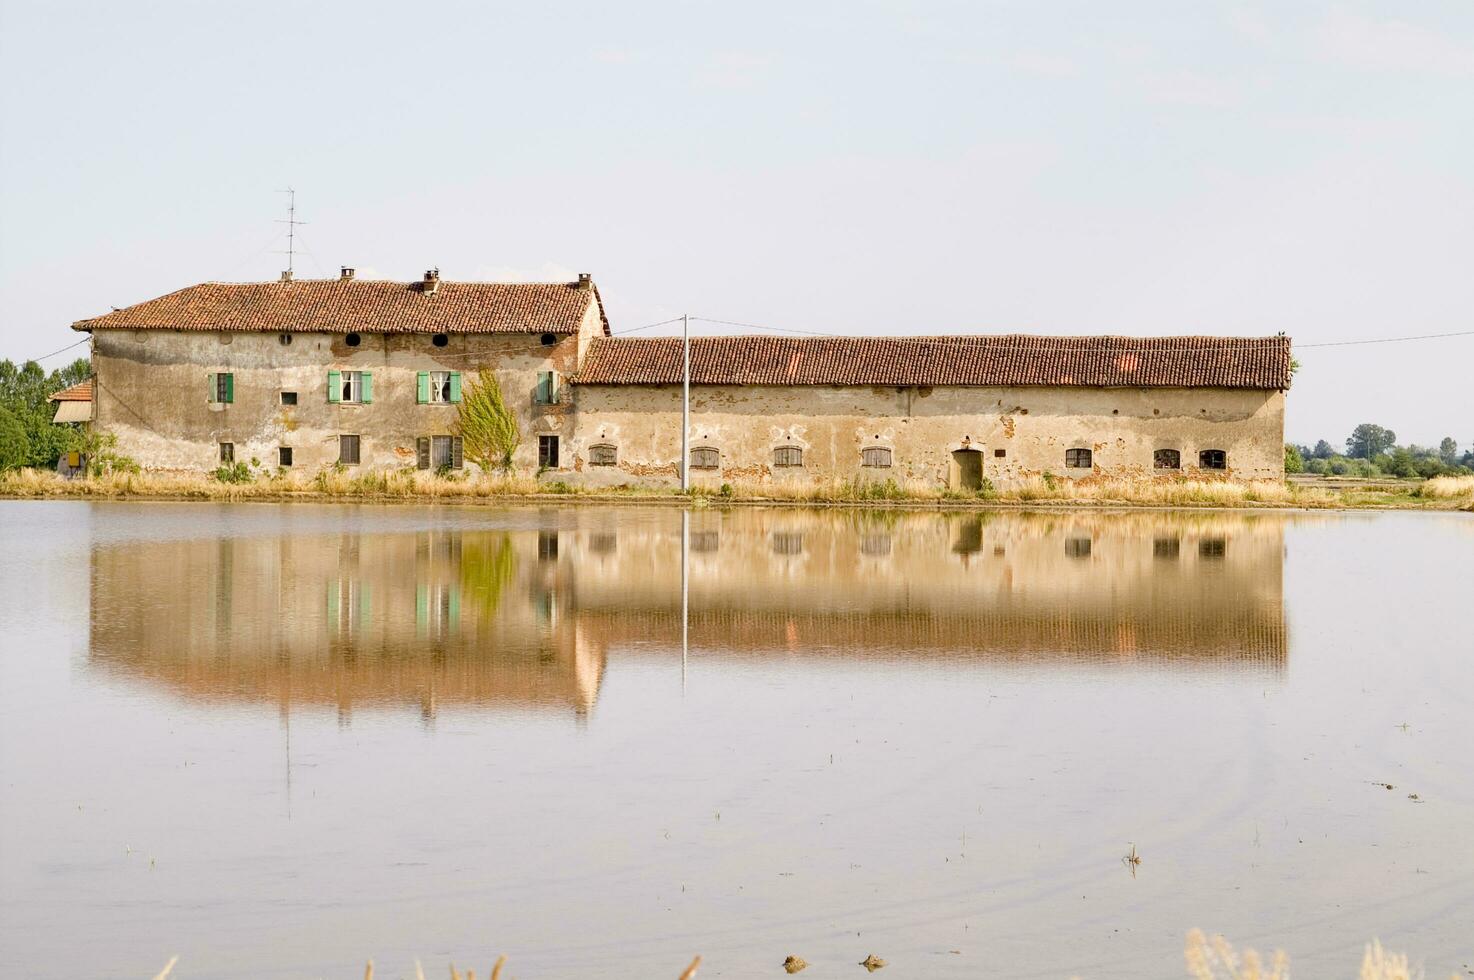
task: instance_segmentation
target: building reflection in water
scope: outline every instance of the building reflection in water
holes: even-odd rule
[[[415,706],[429,721],[443,705],[526,707],[587,714],[596,704],[608,657],[679,655],[692,661],[795,656],[840,665],[878,659],[904,664],[1131,665],[1137,669],[1281,672],[1288,658],[1282,580],[1284,518],[1273,515],[1029,513],[967,514],[710,509],[690,513],[686,535],[676,512],[578,510],[558,515],[560,529],[390,532],[125,542],[92,551],[91,664],[197,699],[335,708],[344,720],[365,706]]]

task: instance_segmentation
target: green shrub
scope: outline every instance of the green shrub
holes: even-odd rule
[[[253,476],[248,465],[243,461],[237,461],[230,464],[223,464],[215,469],[212,473],[213,478],[219,482],[230,484],[247,484],[253,482]]]
[[[1305,471],[1305,461],[1302,454],[1296,446],[1287,443],[1284,447],[1284,471],[1288,474],[1297,474]]]
[[[735,490],[732,484],[728,483],[723,483],[720,487],[719,492],[719,496],[726,498],[731,498],[735,496]]]

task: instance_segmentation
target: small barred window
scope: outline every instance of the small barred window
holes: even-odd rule
[[[1226,469],[1226,452],[1218,449],[1206,449],[1199,452],[1199,464],[1202,469],[1222,470]]]
[[[1088,469],[1092,467],[1093,459],[1092,449],[1069,449],[1066,453],[1066,468],[1073,468]]]
[[[1173,449],[1159,449],[1154,452],[1154,468],[1159,469],[1180,469],[1180,451]]]

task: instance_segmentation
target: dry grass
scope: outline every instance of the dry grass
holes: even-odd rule
[[[1429,479],[1419,487],[1419,494],[1424,497],[1438,499],[1463,498],[1474,500],[1474,476],[1440,476]]]
[[[1202,507],[1290,507],[1328,509],[1350,507],[1474,509],[1474,477],[1440,477],[1402,489],[1379,490],[1303,487],[1276,480],[1241,482],[1182,479],[1094,479],[1079,482],[1039,476],[1001,492],[964,493],[917,481],[869,481],[839,480],[785,484],[734,481],[719,488],[701,487],[690,492],[695,499],[823,504],[1013,504]],[[469,500],[542,496],[674,500],[682,496],[671,488],[593,488],[537,479],[528,475],[442,474],[411,469],[366,471],[327,469],[317,473],[287,472],[240,484],[219,481],[209,474],[156,472],[118,473],[68,481],[49,471],[26,469],[0,473],[0,497],[41,498],[64,497],[105,498],[151,497],[200,500]]]
[[[1195,980],[1290,980],[1288,958],[1283,951],[1276,951],[1267,967],[1255,950],[1245,948],[1240,954],[1221,934],[1209,939],[1197,928],[1187,935],[1185,958],[1188,974]],[[1358,980],[1414,980],[1407,956],[1386,951],[1376,939],[1365,948]],[[1458,980],[1454,974],[1450,980]]]

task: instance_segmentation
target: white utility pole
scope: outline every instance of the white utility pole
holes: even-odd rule
[[[690,416],[690,355],[689,316],[683,313],[683,382],[682,405],[682,436],[681,445],[680,484],[683,492],[689,489],[689,461],[690,451],[689,446]]]

